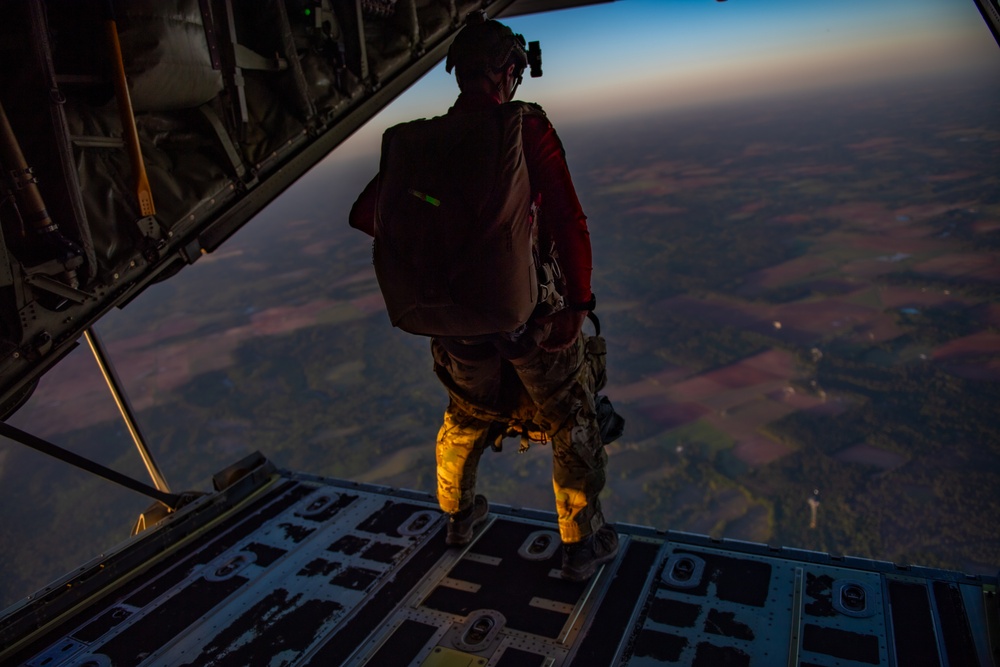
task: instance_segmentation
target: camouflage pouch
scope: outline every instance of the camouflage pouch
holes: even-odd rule
[[[585,335],[585,363],[590,374],[590,380],[594,397],[598,423],[600,430],[602,443],[606,445],[618,439],[624,433],[625,419],[616,412],[609,398],[597,393],[607,384],[607,348],[605,339],[600,334],[593,336]]]
[[[591,379],[591,389],[595,394],[605,386],[607,381],[607,347],[605,339],[599,335],[591,336],[584,333],[585,363],[588,367]]]

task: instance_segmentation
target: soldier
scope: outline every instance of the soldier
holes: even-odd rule
[[[436,442],[438,498],[442,510],[450,515],[446,540],[452,546],[469,544],[475,528],[486,520],[489,508],[485,496],[475,494],[476,471],[483,450],[501,439],[520,393],[531,423],[551,441],[553,452],[553,487],[563,549],[562,576],[578,582],[590,578],[599,565],[617,556],[618,536],[605,522],[598,497],[604,486],[607,457],[603,447],[596,392],[603,383],[603,339],[582,334],[582,324],[597,302],[590,288],[591,249],[586,218],[578,201],[559,138],[541,108],[512,100],[528,62],[524,38],[481,12],[471,14],[447,53],[446,70],[455,70],[460,95],[445,117],[398,126],[385,134],[381,171],[364,190],[351,211],[350,225],[375,237],[375,266],[393,323],[409,331],[431,335],[435,369],[451,396]],[[408,281],[394,276],[412,256],[398,254],[393,262],[379,259],[392,244],[392,219],[403,206],[414,207],[410,218],[399,223],[400,229],[413,230],[413,215],[445,215],[443,199],[410,186],[395,201],[385,192],[398,177],[387,172],[394,159],[391,152],[405,152],[395,130],[418,134],[427,153],[469,124],[483,123],[475,135],[497,134],[495,124],[515,128],[506,151],[489,160],[507,162],[499,168],[481,161],[454,174],[439,189],[474,182],[475,173],[514,174],[503,181],[510,204],[492,207],[519,211],[511,227],[528,226],[534,240],[527,252],[534,252],[540,270],[537,290],[533,289],[526,316],[504,330],[468,328],[476,318],[463,309],[463,317],[447,322],[407,326],[403,308],[393,306],[408,299],[406,309],[434,290],[412,286],[427,273],[414,273]],[[471,260],[447,255],[443,249],[451,240],[422,237],[395,243],[409,253],[441,253],[441,257],[418,258],[424,267]],[[405,171],[431,172],[466,149],[462,144]],[[448,304],[499,310],[509,295],[503,294],[485,304]],[[503,265],[505,260],[479,256],[474,260],[486,268]],[[495,280],[501,292],[520,277],[520,273]],[[461,192],[450,199],[474,199],[479,193]],[[486,273],[471,282],[490,283],[493,277]],[[419,294],[401,298],[399,291],[407,289]],[[426,309],[432,318],[448,309]],[[526,179],[517,174],[526,167]]]

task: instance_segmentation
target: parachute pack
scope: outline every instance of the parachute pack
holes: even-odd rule
[[[389,128],[383,138],[376,211],[373,262],[392,325],[419,335],[468,337],[516,330],[530,318],[538,298],[538,282],[533,252],[536,233],[531,202],[531,188],[522,147],[521,126],[524,115],[544,113],[538,107],[522,102],[511,102],[484,110],[413,121]]]

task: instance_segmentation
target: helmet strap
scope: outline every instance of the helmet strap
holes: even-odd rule
[[[523,72],[513,73],[517,66],[509,65],[502,70],[491,73],[487,73],[487,77],[494,84],[502,99],[509,101],[513,100],[515,93],[523,79]],[[507,87],[510,83],[513,79],[513,84],[508,91]]]
[[[514,81],[514,83],[510,91],[509,100],[510,101],[514,99],[517,90],[523,79],[523,75],[519,74]]]

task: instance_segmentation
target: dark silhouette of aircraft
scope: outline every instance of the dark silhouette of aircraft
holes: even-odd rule
[[[622,553],[587,583],[572,583],[558,577],[559,540],[551,513],[498,506],[467,549],[448,549],[443,541],[444,519],[430,495],[279,470],[258,453],[216,474],[211,494],[172,494],[136,433],[154,486],[125,477],[4,424],[0,433],[153,497],[158,502],[140,518],[135,537],[6,610],[0,620],[0,663],[32,665],[481,665],[485,666],[640,665],[964,666],[1000,664],[1000,615],[995,578],[619,524]],[[2,0],[0,47],[7,65],[0,77],[0,157],[6,180],[0,194],[0,418],[25,402],[40,377],[85,338],[95,351],[131,429],[135,419],[92,326],[105,314],[221,246],[243,224],[442,58],[467,12],[482,7],[499,17],[592,4],[581,0],[180,0],[175,3]],[[998,42],[1000,14],[996,0],[975,0]]]

